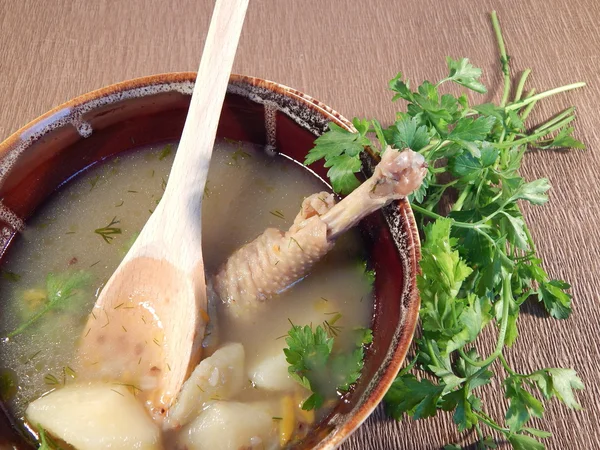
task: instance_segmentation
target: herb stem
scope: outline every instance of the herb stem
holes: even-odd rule
[[[493,429],[503,434],[505,434],[509,432],[509,430],[501,427],[496,423],[488,416],[482,412],[473,411],[473,414],[477,416],[479,420],[480,420],[488,426]]]
[[[554,125],[562,120],[567,117],[572,116],[575,111],[575,107],[570,107],[554,117],[550,119],[544,123],[533,130],[533,133],[538,133]]]
[[[503,354],[500,354],[499,356],[499,360],[500,360],[505,370],[511,375],[517,376],[518,374],[510,367]]]
[[[537,100],[533,102],[526,106],[521,115],[521,120],[524,122],[527,118],[537,103]],[[536,92],[535,88],[532,88],[527,94],[525,98],[529,98],[533,96]]]
[[[554,125],[542,130],[542,131],[528,135],[526,137],[512,141],[502,143],[498,143],[492,144],[497,148],[504,148],[516,146],[526,144],[533,143],[539,139],[563,127],[575,119],[575,116],[570,116],[563,119],[559,122]]]
[[[459,351],[460,356],[469,364],[477,367],[485,367],[489,365],[502,355],[502,351],[505,341],[506,334],[508,326],[508,317],[510,302],[512,300],[511,275],[507,275],[503,280],[502,295],[502,315],[500,319],[500,330],[498,336],[498,338],[494,352],[488,356],[484,361],[477,361],[470,358],[461,348]]]
[[[531,250],[532,254],[534,254],[535,255],[537,253],[535,244],[532,237],[529,227],[526,225],[525,224],[524,229],[525,233],[527,238],[528,244]]]
[[[514,99],[514,102],[517,102],[521,100],[521,98],[525,83],[527,79],[531,72],[531,69],[527,68],[522,74],[518,84],[517,87]]]
[[[23,332],[32,325],[38,320],[52,308],[52,304],[48,303],[47,305],[22,324],[16,329],[10,333],[5,337],[11,338]]]
[[[506,106],[506,110],[517,110],[531,103],[554,95],[576,89],[586,86],[586,82],[579,82],[571,84],[545,91],[522,100],[511,104]]]
[[[508,100],[510,93],[510,87],[511,83],[509,61],[506,51],[504,40],[497,16],[496,11],[492,11],[491,14],[492,25],[495,33],[500,55],[501,68],[504,75],[504,86],[502,99],[500,103],[501,108],[505,106]]]
[[[461,193],[454,205],[452,206],[451,210],[454,211],[460,211],[462,208],[466,199],[471,192],[471,189],[473,185],[469,185],[465,187],[465,188]]]

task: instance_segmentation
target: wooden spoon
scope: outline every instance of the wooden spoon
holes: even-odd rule
[[[134,244],[100,294],[88,320],[80,346],[81,370],[88,379],[97,379],[129,385],[136,395],[143,400],[155,419],[160,422],[189,374],[201,357],[201,344],[208,319],[206,288],[201,242],[201,211],[203,195],[218,123],[239,38],[249,0],[217,0],[214,9],[183,133],[163,197]]]

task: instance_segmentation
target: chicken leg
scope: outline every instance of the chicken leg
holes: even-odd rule
[[[408,149],[401,152],[388,147],[374,171],[374,175],[336,205],[334,195],[323,192],[314,194],[304,200],[301,210],[290,229],[286,233],[271,227],[254,240],[237,250],[226,262],[215,277],[212,284],[216,294],[227,306],[227,313],[237,317],[247,317],[269,298],[285,290],[307,275],[314,264],[333,248],[336,238],[355,225],[364,217],[396,200],[406,196],[419,187],[426,173],[426,166],[423,156]]]

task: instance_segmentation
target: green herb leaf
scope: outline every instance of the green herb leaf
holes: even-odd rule
[[[571,304],[572,296],[565,291],[571,288],[569,284],[559,280],[552,280],[550,281],[541,283],[538,292],[538,297],[543,303],[545,308],[551,316],[560,319],[564,319],[568,318],[572,311]]]
[[[39,444],[38,450],[65,450],[53,440],[41,425],[38,424],[37,427],[39,435]]]
[[[486,93],[487,90],[483,84],[478,81],[482,73],[481,69],[473,67],[467,58],[462,58],[457,61],[447,56],[447,62],[449,73],[448,80],[453,81],[478,93]]]
[[[437,405],[444,388],[444,386],[434,384],[430,381],[425,379],[419,380],[413,375],[406,374],[396,378],[384,398],[386,413],[397,420],[401,420],[405,413],[410,414],[414,419],[418,419],[435,416],[437,410]]]
[[[535,439],[529,436],[521,434],[512,434],[508,435],[508,439],[514,450],[545,450],[545,446],[541,443]]]
[[[348,194],[361,184],[360,183],[354,174],[361,170],[362,163],[358,157],[351,157],[346,154],[338,156],[331,157],[325,161],[325,167],[331,167],[327,173],[327,174],[335,191],[342,194]]]
[[[582,408],[575,398],[573,390],[577,390],[584,389],[584,385],[573,369],[553,368],[548,368],[537,371],[527,377],[536,384],[546,399],[556,397],[567,406],[572,409],[578,410]]]
[[[323,380],[329,380],[335,390],[346,391],[357,381],[363,368],[364,346],[372,343],[372,331],[361,327],[353,331],[355,335],[354,340],[356,347],[353,351],[332,353],[335,338],[330,336],[322,326],[318,325],[314,331],[310,325],[302,326],[292,325],[286,340],[287,347],[283,350],[289,365],[288,372],[292,378],[307,389],[312,391],[312,395],[303,403],[302,408],[306,410],[321,408],[326,396],[331,395],[327,390],[328,386],[323,386]]]
[[[397,121],[390,127],[384,131],[385,140],[398,149],[410,148],[415,151],[419,151],[429,143],[429,136],[425,126],[418,126],[417,121],[414,117],[412,118],[405,118]]]

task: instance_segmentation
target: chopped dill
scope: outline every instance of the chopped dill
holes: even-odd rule
[[[123,302],[119,304],[112,309],[116,309],[114,310],[118,309],[124,305],[124,302]]]
[[[200,385],[196,384],[196,385],[201,392],[205,392],[204,390]]]
[[[327,202],[324,198],[320,197],[316,197],[319,199],[318,200],[322,201],[325,205],[329,206]]]
[[[240,143],[240,147],[232,154],[231,159],[227,164],[231,166],[238,167],[240,166],[239,162],[241,161],[239,160],[245,160],[246,158],[250,158],[251,156],[250,154],[241,149],[241,145]]]
[[[230,144],[234,144],[238,146],[239,147],[241,147],[242,143],[242,141],[236,140],[226,137],[224,138],[225,142],[226,142]]]
[[[210,198],[211,193],[211,189],[209,187],[209,180],[207,179],[204,190],[204,195],[206,198]]]
[[[111,389],[111,391],[112,391],[123,397],[124,397],[124,395],[118,391],[114,389]]]
[[[95,262],[89,266],[90,268],[93,267],[99,263],[100,263],[100,260],[99,260]]]
[[[339,313],[337,313],[329,320],[323,320],[323,327],[329,337],[337,337],[342,330],[343,327],[336,325],[336,322],[343,316]]]
[[[159,161],[161,161],[171,154],[172,152],[172,146],[171,144],[167,144],[160,152],[158,156]]]
[[[93,311],[91,311],[91,315],[92,315],[95,321],[97,318]]]
[[[114,382],[116,383],[112,383],[113,385],[122,386],[127,388],[131,390],[133,395],[137,395],[137,393],[140,393],[144,391],[139,387],[135,385],[131,384],[124,383],[120,383]]]
[[[88,329],[84,337],[87,337],[91,331],[91,327],[89,328]]]
[[[71,367],[67,366],[66,366],[64,367],[63,368],[63,373],[65,376],[69,376],[70,378],[75,379],[76,377],[76,373]]]
[[[88,181],[90,185],[90,191],[91,191],[95,188],[97,184],[100,179],[100,175],[98,173],[96,176]]]
[[[21,279],[21,275],[18,274],[14,272],[8,271],[2,271],[2,278],[9,281],[13,282],[17,282]]]
[[[153,214],[154,211],[152,209],[148,209],[149,214]]]
[[[269,211],[270,214],[274,216],[283,220],[285,220],[285,217],[283,213],[279,210],[272,210],[274,211]]]
[[[115,205],[115,207],[120,207],[124,204],[124,200],[120,200],[122,201],[120,203]]]
[[[273,418],[272,416],[272,420],[279,421],[277,420],[281,420],[283,419],[282,417],[278,417],[274,416]]]
[[[34,358],[40,354],[42,350],[39,350],[33,354],[24,362],[27,363],[31,362]]]
[[[116,215],[108,225],[102,228],[97,228],[94,232],[102,237],[106,243],[110,244],[113,239],[114,239],[114,235],[118,235],[122,234],[121,228],[113,226],[120,223],[120,221],[116,219]]]
[[[275,266],[281,261],[279,260],[277,260],[274,265]]]
[[[151,177],[153,178],[155,174],[155,170],[153,169],[152,168]]]
[[[342,315],[339,312],[335,311],[333,312],[325,312],[324,315],[339,315],[337,314]]]
[[[167,182],[164,177],[161,177],[161,187],[164,192],[165,188],[166,190]]]
[[[324,297],[320,297],[320,299],[326,301],[324,302],[329,302],[329,300],[328,299]]]
[[[171,368],[169,364],[167,363],[166,363],[168,370],[171,371]]]
[[[135,190],[129,190],[126,192],[130,193],[134,193],[136,194],[139,192]]]
[[[127,332],[127,330],[122,324],[122,330],[123,328],[124,332]]]
[[[44,382],[49,385],[60,385],[60,381],[53,375],[52,374],[48,374],[44,376]]]
[[[67,235],[76,234],[76,232],[74,231],[69,231],[64,234]]]
[[[290,241],[288,245],[288,249],[289,248],[292,242],[292,241],[299,247],[302,252],[304,252],[303,248],[302,247],[298,242],[297,240],[292,237],[290,237]]]
[[[160,347],[161,345],[159,341],[155,338],[154,337],[153,341],[156,345]]]

